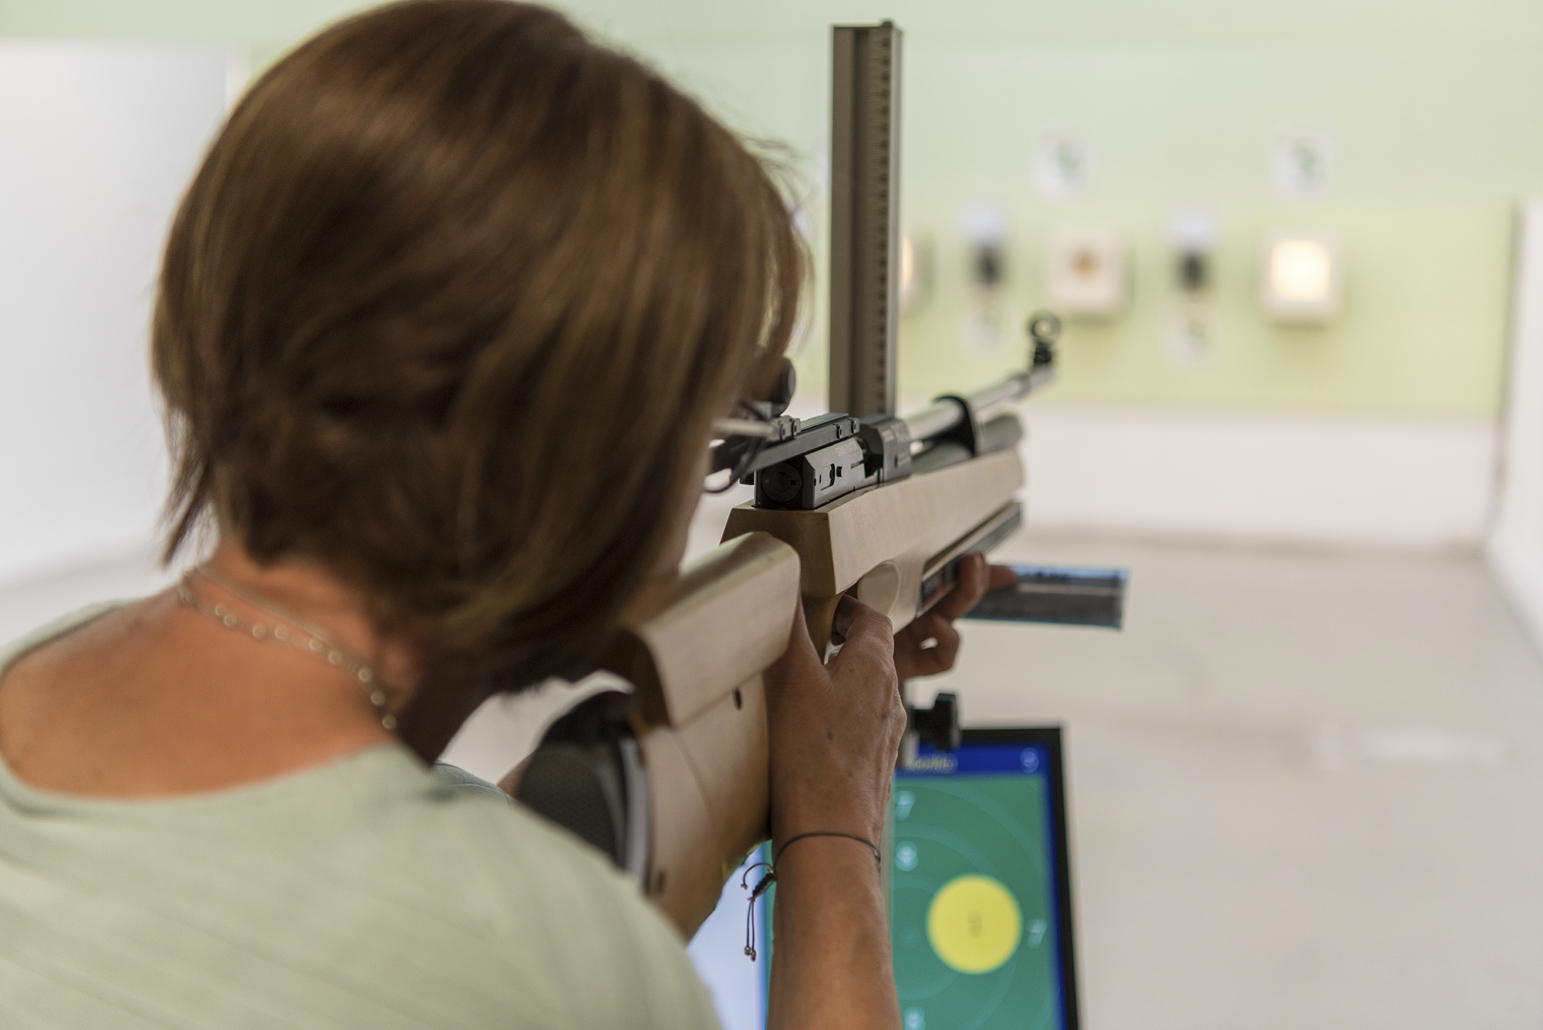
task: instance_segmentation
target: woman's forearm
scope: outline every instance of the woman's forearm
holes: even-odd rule
[[[775,938],[768,1004],[767,1030],[808,1030],[828,1027],[849,1030],[896,1030],[899,1024],[887,914],[880,873],[871,851],[858,842],[837,838],[816,837],[798,841],[778,861],[774,925]]]

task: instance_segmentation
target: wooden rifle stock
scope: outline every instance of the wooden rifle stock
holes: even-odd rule
[[[722,546],[684,567],[680,579],[656,613],[635,623],[604,664],[636,686],[631,718],[646,770],[649,816],[645,892],[688,939],[711,912],[730,873],[768,833],[769,771],[767,724],[761,674],[787,648],[794,604],[801,595],[817,650],[829,642],[835,603],[848,591],[887,614],[898,630],[924,609],[923,582],[998,528],[1012,528],[1024,472],[1017,451],[1012,449],[852,494],[814,511],[769,511],[742,506],[732,511]]]
[[[767,724],[761,673],[785,652],[790,637],[799,585],[799,559],[792,548],[761,532],[741,536],[686,564],[663,605],[625,632],[604,665],[632,682],[636,690],[630,716],[645,771],[648,795],[647,859],[643,885],[645,892],[688,939],[714,908],[726,879],[753,848],[768,837],[769,781]]]

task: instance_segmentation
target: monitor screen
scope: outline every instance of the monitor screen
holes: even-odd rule
[[[891,927],[896,977],[904,1030],[1076,1030],[1078,1024],[1072,946],[1064,800],[1059,729],[966,730],[962,746],[952,754],[922,747],[910,767],[896,773],[892,798]]]
[[[1057,728],[966,730],[960,750],[945,754],[922,747],[910,768],[896,773],[892,795],[891,924],[896,977],[904,1030],[992,1030],[1003,1027],[1078,1030],[1060,732]],[[747,883],[754,884],[763,872],[741,869],[725,885],[722,901],[691,943],[690,955],[713,995],[723,1030],[762,1030],[773,941],[773,888],[757,905],[755,928],[759,962],[745,956]],[[745,863],[770,862],[769,848],[762,847]]]

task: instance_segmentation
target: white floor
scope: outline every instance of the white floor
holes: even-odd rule
[[[934,685],[958,691],[967,725],[1061,723],[1066,731],[1079,956],[1086,1026],[1102,1029],[1511,1028],[1543,1025],[1543,669],[1478,559],[1285,553],[1019,538],[999,556],[1013,560],[1127,566],[1132,574],[1125,632],[970,623],[959,669]]]
[[[1021,538],[999,556],[1015,560],[1126,566],[1132,574],[1125,632],[971,623],[959,670],[919,690],[922,701],[939,685],[959,692],[967,725],[1060,723],[1066,728],[1084,1025],[1101,1030],[1228,1030],[1521,1028],[1543,1026],[1543,668],[1475,558],[1352,555]],[[0,639],[90,600],[137,593],[164,579],[146,560],[131,562],[0,592]]]

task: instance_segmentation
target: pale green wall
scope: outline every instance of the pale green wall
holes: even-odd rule
[[[1222,1],[1084,0],[855,3],[587,0],[566,6],[582,21],[653,60],[747,133],[786,140],[801,158],[815,252],[824,261],[824,207],[819,185],[827,132],[829,23],[892,17],[905,28],[904,220],[936,241],[937,289],[931,304],[903,323],[903,392],[910,396],[971,385],[1011,363],[1018,345],[985,355],[962,344],[966,254],[956,223],[963,207],[985,199],[1013,215],[1006,307],[1015,322],[1040,300],[1044,231],[1057,225],[1115,227],[1128,236],[1135,256],[1134,305],[1118,321],[1070,327],[1056,399],[1146,404],[1225,405],[1421,415],[1493,416],[1501,395],[1513,201],[1543,185],[1543,3],[1515,0],[1308,0],[1270,6]],[[193,0],[7,0],[0,8],[0,35],[200,39],[231,43],[263,64],[314,27],[357,5],[320,0],[227,3]],[[1258,314],[1254,278],[1260,240],[1271,229],[1326,229],[1339,237],[1347,259],[1347,307],[1328,328],[1275,328]],[[1166,225],[1174,208],[1193,203],[1211,207],[1222,226],[1214,297],[1222,336],[1214,361],[1191,369],[1170,359],[1163,338],[1173,304]],[[1268,174],[1272,140],[1290,125],[1324,132],[1335,142],[1336,183],[1320,201],[1288,204],[1274,195]],[[1096,170],[1089,190],[1071,203],[1046,202],[1033,188],[1032,155],[1045,130],[1073,126],[1092,146]],[[816,310],[802,363],[811,386],[819,379],[824,316]]]

